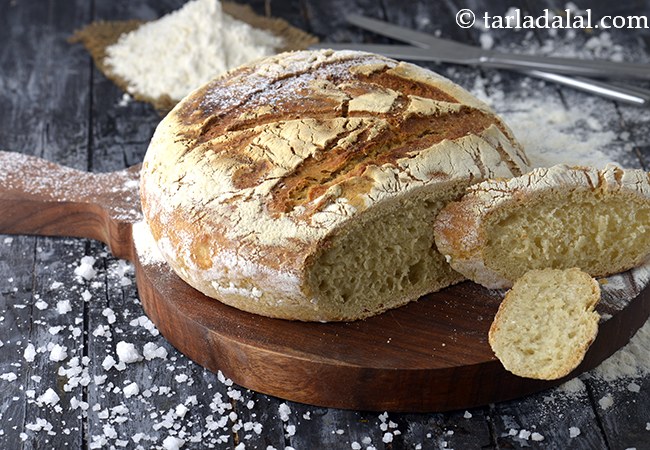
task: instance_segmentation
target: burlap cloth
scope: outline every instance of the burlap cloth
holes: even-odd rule
[[[114,74],[104,62],[106,54],[106,48],[117,42],[120,36],[136,29],[145,22],[136,20],[127,21],[97,21],[92,23],[80,30],[76,31],[70,39],[70,43],[80,43],[85,47],[92,57],[94,62],[100,71],[122,89],[137,100],[151,103],[156,109],[164,113],[172,109],[177,102],[166,95],[154,99],[139,92],[131,92],[127,90],[128,83],[122,78]],[[278,52],[305,49],[319,40],[315,37],[304,31],[292,26],[283,19],[260,16],[254,13],[249,6],[226,2],[222,2],[223,12],[239,20],[245,22],[256,28],[266,30],[282,38],[285,44]]]

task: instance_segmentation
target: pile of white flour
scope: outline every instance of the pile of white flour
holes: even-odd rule
[[[114,73],[128,82],[128,92],[156,99],[168,94],[173,100],[179,101],[189,93],[218,75],[247,62],[276,53],[276,49],[282,46],[282,39],[264,30],[257,29],[224,13],[219,0],[192,0],[181,8],[155,21],[144,24],[132,32],[122,35],[116,43],[106,49],[106,63]]]

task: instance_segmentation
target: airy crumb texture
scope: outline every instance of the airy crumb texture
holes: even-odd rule
[[[522,377],[550,380],[560,378],[568,374],[581,363],[587,350],[597,335],[599,315],[593,310],[600,298],[599,283],[586,273],[577,268],[563,270],[553,269],[531,270],[514,283],[513,287],[506,295],[497,313],[489,332],[489,343],[497,357],[508,371]]]
[[[650,253],[650,185],[647,174],[640,170],[624,170],[612,165],[601,171],[590,168],[560,165],[547,169],[537,169],[520,177],[509,180],[491,180],[470,188],[469,192],[461,201],[448,206],[438,217],[435,228],[436,242],[440,251],[447,255],[452,267],[474,281],[490,288],[507,288],[528,270],[547,268],[561,269],[578,267],[593,276],[606,276],[627,270],[642,263]]]
[[[323,313],[336,317],[362,317],[402,305],[431,291],[435,291],[464,279],[461,275],[452,270],[435,247],[431,226],[437,213],[447,202],[461,195],[457,192],[425,192],[415,196],[406,197],[369,220],[361,221],[346,233],[335,237],[322,253],[317,256],[310,272],[309,281],[311,288],[319,297],[329,299],[322,304]]]

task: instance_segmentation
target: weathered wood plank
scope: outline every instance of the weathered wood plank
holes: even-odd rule
[[[71,48],[65,40],[73,30],[86,22],[89,15],[89,2],[80,2],[77,7],[63,7],[64,1],[46,8],[37,3],[4,1],[0,8],[3,12],[0,38],[4,43],[0,49],[0,58],[2,62],[3,108],[7,113],[0,114],[0,141],[4,149],[53,158],[64,164],[85,169],[85,160],[87,139],[88,81],[90,72],[86,57],[82,50]]]
[[[384,447],[383,436],[388,430],[388,424],[394,415],[321,408],[295,403],[287,402],[290,411],[284,424],[288,445],[297,449],[322,447],[323,448],[350,448],[355,442],[365,448],[369,446],[380,448]],[[385,423],[386,430],[381,429],[381,423]]]
[[[82,169],[88,167],[86,158],[89,66],[84,52],[70,48],[65,39],[77,27],[84,23],[89,16],[90,4],[86,2],[65,2],[69,9],[53,2],[47,5],[33,3],[1,2],[2,15],[0,59],[3,67],[0,83],[6,114],[0,114],[0,141],[3,148],[38,155]],[[0,328],[0,339],[15,345],[11,352],[1,352],[20,373],[21,377],[11,388],[14,392],[10,399],[16,407],[1,411],[8,416],[4,423],[12,424],[2,436],[2,448],[42,448],[49,447],[62,448],[66,445],[80,445],[82,425],[75,412],[63,408],[67,394],[58,371],[58,362],[50,362],[48,347],[57,343],[68,348],[71,356],[79,351],[81,336],[72,317],[63,314],[56,318],[61,327],[73,327],[75,332],[66,331],[57,336],[51,335],[49,322],[59,315],[56,309],[57,301],[75,301],[63,295],[55,295],[50,283],[71,259],[69,254],[85,244],[79,241],[16,237],[8,239],[17,244],[16,253],[10,251],[2,256],[9,258],[2,274],[3,279],[23,280],[3,297],[12,301],[4,310],[16,320],[14,327]],[[62,273],[62,282],[72,282],[71,278]],[[54,403],[50,406],[43,404],[48,398]]]
[[[607,443],[611,449],[626,449],[630,448],[645,449],[650,448],[649,430],[650,416],[647,408],[650,401],[650,380],[648,376],[644,378],[634,378],[612,382],[596,379],[588,380],[589,391],[593,402],[596,406],[595,411],[604,430]]]
[[[415,448],[419,444],[424,448],[450,448],[454,449],[487,448],[492,448],[494,444],[489,419],[487,415],[488,408],[475,408],[465,411],[459,411],[442,414],[420,415],[406,414],[396,419],[400,429],[404,430],[403,435],[403,443],[406,448]]]
[[[87,2],[79,2],[76,6],[66,2],[70,9],[54,4],[47,8],[33,3],[6,2],[0,9],[4,12],[1,18],[7,22],[0,33],[8,33],[11,37],[1,36],[2,41],[8,43],[0,48],[3,70],[1,80],[4,88],[1,92],[14,94],[7,97],[10,114],[0,114],[0,130],[3,147],[20,152],[40,155],[48,159],[57,160],[74,167],[86,169],[86,158],[89,64],[83,51],[71,49],[66,41],[68,35],[88,19],[90,6]],[[34,312],[29,321],[29,332],[26,336],[43,332],[39,323],[32,323],[39,310],[33,305],[39,300],[48,299],[47,286],[40,286],[40,279],[51,274],[51,268],[47,260],[43,261],[41,253],[45,242],[50,248],[48,252],[49,261],[56,265],[67,257],[69,241],[53,241],[24,237],[9,237],[24,246],[21,254],[31,254],[31,269],[13,263],[13,256],[6,272],[11,280],[30,276],[34,278],[23,293],[33,295],[24,311]],[[66,242],[58,247],[51,242]],[[58,419],[68,420],[67,414]],[[45,327],[45,338],[50,337]],[[22,344],[27,345],[27,336]],[[47,365],[41,361],[42,369]]]
[[[38,238],[36,249],[29,340],[36,352],[33,364],[24,358],[28,369],[26,418],[23,432],[27,433],[26,448],[60,447],[82,445],[83,421],[78,412],[70,408],[71,397],[78,395],[78,383],[82,377],[81,373],[85,355],[83,314],[84,304],[73,269],[77,264],[79,256],[84,254],[85,244],[83,240],[70,239]],[[46,420],[46,428],[40,428],[40,420]],[[48,398],[53,392],[57,396]]]
[[[0,324],[0,418],[1,422],[0,447],[9,448],[18,445],[26,418],[25,386],[29,383],[28,368],[24,364],[23,354],[29,338],[33,304],[32,289],[33,282],[32,277],[33,272],[36,238],[20,236],[0,236],[0,315],[1,319]]]
[[[574,380],[571,386],[578,386],[577,392],[568,392],[563,387],[532,395],[524,399],[493,405],[490,409],[490,416],[498,448],[509,448],[523,446],[534,448],[546,448],[550,445],[560,448],[585,449],[606,448],[606,442],[595,416],[590,399],[583,384]],[[572,429],[578,429],[580,434],[572,437]]]

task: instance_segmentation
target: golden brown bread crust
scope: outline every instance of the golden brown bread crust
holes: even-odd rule
[[[527,164],[524,154],[506,126],[485,105],[448,80],[416,66],[365,53],[322,51],[281,54],[237,69],[190,94],[159,124],[143,163],[141,190],[143,211],[163,255],[180,276],[202,292],[240,308],[270,316],[307,320],[334,320],[319,314],[318,299],[305,282],[310,262],[335,233],[344,232],[347,222],[375,214],[374,209],[407,193],[433,189],[460,190],[468,184],[489,177],[519,175]]]

